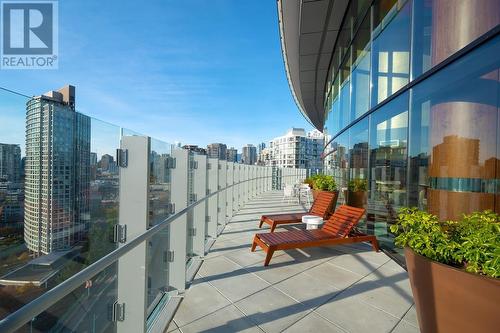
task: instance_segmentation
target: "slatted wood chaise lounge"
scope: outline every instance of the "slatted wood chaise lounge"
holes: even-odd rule
[[[332,212],[336,204],[338,197],[338,192],[330,192],[324,191],[319,193],[316,199],[308,212],[300,213],[279,214],[269,215],[263,215],[260,221],[259,228],[261,228],[264,223],[271,225],[271,232],[273,232],[278,225],[283,224],[288,224],[301,223],[303,215],[315,215],[320,217],[323,219],[327,219]]]
[[[365,212],[365,209],[342,205],[331,216],[325,223],[321,229],[309,230],[299,230],[270,233],[260,233],[255,235],[251,250],[253,253],[258,245],[267,253],[264,266],[268,266],[271,259],[275,251],[280,250],[295,249],[311,247],[327,246],[363,242],[370,242],[374,251],[379,251],[378,243],[375,236],[354,232],[353,229],[357,224]]]

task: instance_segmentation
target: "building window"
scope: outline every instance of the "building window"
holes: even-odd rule
[[[500,53],[500,36],[496,38],[421,83],[412,89],[410,140],[410,171],[409,204],[423,209],[427,209],[442,220],[457,219],[464,213],[488,209],[500,211],[498,194],[495,202],[495,179],[499,178],[499,153],[500,141],[499,136],[500,120],[499,111]]]
[[[393,0],[380,0],[375,2],[373,9],[374,21],[372,35],[372,88],[371,98],[373,107],[391,95],[409,82],[410,36],[410,2]]]
[[[378,236],[380,241],[392,246],[391,235],[388,227],[397,219],[398,208],[406,206],[406,181],[408,114],[408,93],[406,92],[382,107],[370,116],[370,139],[369,146],[370,150],[369,163],[370,168],[368,205],[371,209],[368,215],[368,228],[371,228],[373,233]]]

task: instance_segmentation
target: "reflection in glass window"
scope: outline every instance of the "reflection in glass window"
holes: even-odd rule
[[[351,120],[355,120],[369,109],[370,76],[370,15],[367,15],[361,26],[353,43],[353,59],[354,59],[352,68],[352,92],[353,96],[351,105],[352,109],[351,114]]]
[[[332,103],[332,107],[327,124],[329,130],[329,134],[334,135],[341,129],[340,122],[340,97],[338,91],[339,82],[339,78],[338,76],[333,85],[332,94],[333,92]]]
[[[389,227],[397,218],[397,212],[399,208],[406,205],[406,175],[407,153],[408,101],[408,94],[405,93],[379,109],[371,116],[370,131],[370,177],[368,205],[370,209],[368,217],[368,226],[383,244],[386,240],[391,246]]]
[[[342,195],[347,190],[348,180],[349,163],[348,156],[348,140],[349,142],[348,132],[343,132],[340,136],[336,138],[332,144],[333,152],[330,159],[331,163],[328,167],[332,170],[331,174],[334,176],[335,180],[340,191]],[[345,203],[345,196],[343,199],[341,198]]]
[[[495,203],[495,179],[498,179],[498,165],[497,140],[499,128],[499,100],[500,36],[496,38],[433,76],[412,89],[410,171],[411,185],[409,195],[410,204],[422,208],[426,208],[444,220],[459,218],[464,213],[487,209],[500,209]]]
[[[413,26],[412,75],[413,79],[442,61],[494,27],[500,24],[500,0],[470,0],[466,1],[444,0],[428,0],[426,1],[413,1]]]
[[[374,6],[374,26],[372,34],[373,41],[372,62],[372,107],[385,99],[401,88],[409,82],[410,29],[410,2],[400,1],[377,1]],[[388,8],[392,3],[392,8]]]
[[[350,179],[367,179],[368,175],[368,118],[362,120],[353,126],[349,131],[350,135],[349,155],[350,157]]]
[[[339,106],[340,110],[340,127],[341,129],[347,126],[350,122],[350,97],[351,99],[350,83],[351,75],[350,77],[351,65],[351,58],[349,54],[348,54],[342,63],[341,68],[339,73],[340,81],[339,93],[340,97],[340,102]]]
[[[368,164],[369,136],[368,126],[369,122],[367,117],[350,128],[349,133],[349,183],[347,196],[348,198],[348,205],[361,208],[367,209]],[[360,231],[367,232],[366,221],[364,220],[358,227]]]

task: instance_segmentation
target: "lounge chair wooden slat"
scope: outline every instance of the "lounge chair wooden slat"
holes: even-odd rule
[[[271,225],[271,232],[274,232],[275,228],[279,225],[283,224],[287,224],[300,223],[304,215],[314,215],[322,217],[323,219],[327,219],[333,211],[337,201],[338,197],[338,192],[328,192],[324,191],[319,193],[316,199],[313,203],[309,211],[304,213],[294,213],[282,214],[264,215],[262,216],[259,225],[260,229],[264,223]]]
[[[261,233],[255,235],[251,250],[255,252],[256,246],[260,246],[267,254],[264,264],[267,267],[275,250],[279,250],[294,249],[311,247],[355,243],[358,242],[370,242],[375,251],[379,250],[377,240],[375,236],[358,233],[353,232],[353,229],[365,213],[364,209],[341,205],[325,223],[321,229],[309,230],[299,230],[271,233]]]

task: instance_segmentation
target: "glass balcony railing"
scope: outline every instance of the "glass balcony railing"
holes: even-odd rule
[[[231,217],[250,199],[264,192],[300,181],[306,177],[306,170],[246,165],[215,159],[92,118],[73,110],[71,103],[61,102],[57,94],[47,99],[32,98],[0,88],[0,332],[142,332],[163,330],[171,318],[188,282],[192,280],[204,256]]]

